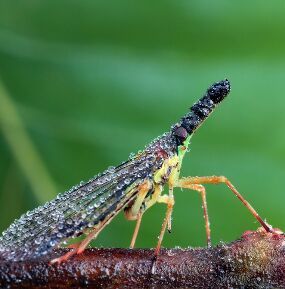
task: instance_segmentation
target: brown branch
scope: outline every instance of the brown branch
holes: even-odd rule
[[[39,260],[20,262],[6,262],[0,259],[0,288],[107,288],[242,288],[285,288],[285,235],[265,233],[262,229],[255,232],[246,232],[241,239],[228,244],[222,244],[210,249],[163,249],[155,267],[155,272],[152,272],[153,260],[153,249],[88,249],[82,254],[74,257],[60,265],[49,265],[50,256]],[[54,252],[52,258],[57,257],[69,249],[61,249]]]

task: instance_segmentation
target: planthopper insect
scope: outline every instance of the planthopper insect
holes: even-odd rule
[[[128,220],[137,220],[130,247],[134,247],[143,215],[146,210],[156,203],[163,203],[167,205],[166,215],[164,219],[155,252],[156,257],[159,253],[165,230],[171,230],[171,218],[174,201],[173,188],[184,188],[197,191],[201,194],[205,223],[208,247],[211,243],[209,218],[207,210],[206,193],[203,184],[215,184],[224,183],[241,201],[267,232],[273,232],[271,226],[264,222],[253,208],[241,195],[227,178],[223,176],[193,177],[179,178],[180,169],[192,135],[217,106],[230,93],[230,84],[228,80],[223,80],[210,86],[202,98],[191,107],[189,112],[184,116],[167,132],[150,143],[144,150],[118,166],[110,168],[86,182],[82,183],[59,195],[51,201],[23,215],[17,220],[13,222],[7,230],[3,232],[0,238],[0,255],[9,260],[17,261],[36,258],[47,254],[67,240],[74,237],[84,234],[85,238],[80,243],[74,244],[71,250],[64,255],[51,261],[51,263],[59,263],[66,260],[72,255],[81,253],[88,245],[120,211],[124,210],[125,215]],[[167,183],[169,189],[167,194],[162,194],[163,189]]]

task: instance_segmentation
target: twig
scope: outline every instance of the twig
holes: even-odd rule
[[[229,244],[221,244],[214,248],[180,249],[163,249],[155,265],[155,272],[152,273],[154,251],[150,249],[88,249],[83,254],[75,256],[66,262],[59,265],[49,265],[49,260],[62,254],[69,249],[57,249],[52,255],[38,260],[19,262],[6,262],[0,259],[0,288],[7,288],[127,288],[263,288],[285,288],[285,235],[266,233],[260,229],[255,232],[245,232],[241,238]]]

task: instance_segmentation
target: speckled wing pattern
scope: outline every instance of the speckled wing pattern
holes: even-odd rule
[[[175,145],[169,133],[166,134],[149,145],[146,150],[118,166],[119,167],[111,167],[101,174],[91,179],[86,183],[82,183],[59,195],[53,200],[23,215],[17,220],[13,222],[0,238],[0,256],[6,259],[16,261],[36,258],[46,254],[65,240],[79,235],[85,230],[93,227],[106,218],[118,210],[122,209],[131,201],[136,197],[136,191],[129,188],[135,188],[147,179],[151,180],[154,172],[161,166],[164,160],[155,153],[157,149],[163,147],[169,151],[173,151]]]

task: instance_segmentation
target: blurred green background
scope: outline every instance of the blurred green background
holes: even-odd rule
[[[252,1],[131,1],[0,1],[0,227],[1,231],[24,212],[48,200],[82,180],[86,180],[111,165],[116,165],[128,158],[130,152],[136,152],[155,137],[168,130],[204,92],[211,83],[227,77],[232,83],[232,94],[215,112],[192,139],[191,151],[185,158],[182,175],[226,175],[263,216],[275,226],[285,229],[284,210],[285,194],[282,181],[285,177],[285,95],[284,91],[285,75],[285,7],[284,0],[271,2],[258,0]],[[209,211],[214,243],[233,240],[249,229],[256,229],[258,225],[253,218],[225,186],[207,186]],[[176,202],[173,219],[173,233],[165,235],[164,246],[205,246],[205,235],[200,198],[196,192],[178,189],[175,194]],[[135,223],[126,221],[121,213],[102,233],[93,245],[99,246],[128,247]],[[151,247],[155,246],[166,206],[159,204],[145,213],[137,243],[138,247]]]

